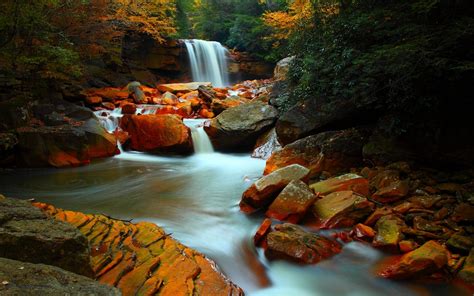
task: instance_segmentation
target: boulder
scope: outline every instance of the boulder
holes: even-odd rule
[[[361,150],[367,134],[367,129],[353,129],[326,132],[306,137],[295,142],[287,145],[282,149],[274,153],[267,161],[264,174],[268,174],[277,169],[292,164],[300,164],[311,169],[310,177],[318,175],[323,171],[334,173],[353,167],[358,166],[362,164],[362,157]]]
[[[409,184],[408,180],[398,180],[393,182],[387,186],[379,189],[372,195],[372,199],[379,202],[384,203],[388,203],[396,201],[404,197],[408,194],[409,190]]]
[[[40,263],[57,266],[66,270],[87,276],[92,277],[93,273],[91,268],[89,256],[89,248],[87,240],[76,228],[66,223],[54,220],[49,218],[42,212],[26,201],[6,198],[0,198],[0,257],[34,263]]]
[[[411,252],[404,254],[400,259],[395,262],[383,267],[378,273],[382,277],[394,279],[410,279],[431,274],[438,271],[446,265],[448,261],[448,253],[445,248],[435,241],[428,241],[419,248]]]
[[[302,220],[316,199],[316,197],[304,182],[300,180],[294,180],[290,182],[276,198],[269,207],[266,213],[266,216],[282,221],[285,220],[291,223],[297,223]]]
[[[158,85],[158,90],[164,93],[164,92],[179,93],[177,92],[185,93],[195,91],[202,85],[204,86],[211,87],[211,83],[209,82],[193,82],[189,83],[182,83],[162,84]]]
[[[387,215],[380,218],[377,222],[375,228],[377,233],[375,237],[373,242],[373,246],[390,252],[399,252],[398,246],[399,242],[404,238],[403,231],[406,226],[403,220],[394,215]]]
[[[351,190],[355,193],[365,196],[367,196],[369,192],[369,185],[368,180],[356,174],[349,173],[322,181],[314,183],[309,186],[315,193],[319,193],[321,195],[326,195],[330,193],[340,191]]]
[[[460,278],[471,285],[474,285],[474,248],[472,248],[469,253],[464,263],[463,267],[458,274],[459,278]]]
[[[129,92],[133,98],[134,102],[137,104],[145,104],[147,103],[147,99],[142,89],[141,88],[141,83],[136,81],[129,83],[126,87]]]
[[[358,99],[349,99],[345,98],[337,100],[316,99],[304,101],[296,105],[280,116],[276,124],[276,129],[278,138],[283,145],[286,145],[309,135],[318,133],[322,131],[326,128],[332,128],[337,127],[341,128],[355,126],[359,125],[362,122],[367,122],[367,119],[375,114],[364,110],[368,102]]]
[[[192,153],[193,149],[190,129],[185,125],[180,117],[173,115],[127,115],[122,118],[120,125],[122,129],[130,134],[130,148],[137,151],[164,153],[169,153],[188,154]]]
[[[295,56],[290,56],[292,57],[287,57],[279,61],[276,66],[274,70],[274,79],[277,80],[286,80],[287,76],[290,66],[291,62],[295,59]]]
[[[256,138],[267,130],[271,128],[275,121],[278,113],[274,107],[260,102],[253,102],[230,108],[224,111],[216,117],[212,119],[211,124],[204,129],[209,136],[216,150],[247,149],[251,149],[255,144]]]
[[[272,129],[261,135],[257,140],[253,150],[252,157],[259,158],[267,160],[274,152],[281,149],[281,145],[278,141],[274,127]]]
[[[307,180],[309,170],[303,166],[297,165],[290,165],[261,178],[252,185],[243,193],[240,205],[241,210],[248,213],[264,207],[268,206],[281,191],[293,180]]]
[[[2,281],[0,284],[0,295],[20,295],[29,296],[40,295],[45,296],[68,295],[86,295],[109,296],[117,296],[122,295],[118,289],[98,282],[89,278],[66,271],[60,268],[42,264],[33,264],[4,258],[0,258],[0,278]]]
[[[342,250],[340,244],[335,241],[319,235],[317,234],[305,231],[296,225],[286,223],[284,224],[275,225],[275,231],[271,231],[267,236],[267,247],[264,254],[270,259],[285,259],[307,264],[314,264],[337,254]]]
[[[50,166],[59,167],[84,165],[90,163],[92,159],[112,156],[118,153],[116,138],[107,132],[95,117],[82,121],[72,121],[68,124],[57,125],[53,126],[27,126],[16,129],[18,140],[18,157],[20,164],[30,167]]]
[[[312,208],[313,215],[320,220],[322,228],[332,228],[351,227],[369,215],[374,210],[374,204],[366,199],[365,197],[359,195],[352,191],[348,190],[349,191],[342,191],[334,192],[316,201]]]

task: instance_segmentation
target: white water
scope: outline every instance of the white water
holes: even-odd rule
[[[193,81],[200,82],[211,82],[213,86],[220,87],[228,86],[229,83],[227,57],[228,59],[228,50],[218,42],[214,41],[208,41],[196,39],[184,40],[190,62]]]
[[[200,154],[213,153],[214,151],[212,144],[206,132],[204,131],[203,126],[206,119],[184,119],[184,124],[190,128],[195,153]],[[117,108],[112,111],[108,110],[102,110],[94,112],[99,121],[104,128],[110,133],[112,133],[118,128],[120,119],[123,115],[121,112],[121,108]],[[155,114],[157,110],[162,106],[159,105],[137,105],[137,109],[136,114]],[[123,152],[120,146],[120,143],[118,143],[121,152]]]
[[[193,142],[194,150],[196,154],[200,154],[213,153],[214,151],[212,144],[207,134],[204,130],[203,126],[206,119],[185,119],[184,122],[190,129]]]

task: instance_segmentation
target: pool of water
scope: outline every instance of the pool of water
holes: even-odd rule
[[[348,243],[341,254],[313,266],[302,266],[280,261],[269,262],[253,245],[252,238],[263,217],[258,215],[248,216],[240,212],[238,205],[242,192],[262,174],[265,162],[246,155],[204,153],[186,157],[162,157],[138,153],[125,152],[115,157],[94,162],[88,166],[64,169],[6,169],[0,171],[0,193],[10,197],[25,198],[34,198],[61,208],[89,213],[102,213],[116,218],[155,222],[184,244],[198,250],[217,262],[223,272],[249,295],[403,295],[471,295],[465,291],[451,285],[437,285],[429,286],[420,284],[390,281],[373,276],[373,267],[384,255],[380,252],[360,243]]]

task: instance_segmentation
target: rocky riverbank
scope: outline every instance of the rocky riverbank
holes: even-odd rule
[[[19,292],[23,295],[33,295],[37,293],[48,295],[57,295],[63,293],[82,293],[98,295],[156,295],[187,295],[191,294],[206,295],[240,295],[244,293],[220,273],[214,263],[201,254],[180,244],[160,228],[152,223],[141,222],[136,224],[100,215],[87,215],[82,213],[57,209],[49,205],[1,197],[0,204],[1,229],[0,244],[0,255],[2,263],[0,270],[0,291],[9,296]]]

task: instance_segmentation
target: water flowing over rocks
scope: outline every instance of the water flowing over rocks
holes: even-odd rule
[[[76,227],[87,237],[91,250],[91,262],[94,273],[99,282],[117,287],[121,290],[124,295],[210,295],[243,295],[242,290],[233,284],[220,273],[214,263],[201,254],[184,246],[173,239],[159,227],[154,224],[145,222],[133,223],[114,219],[101,215],[91,215],[58,209],[44,203],[36,203],[35,205],[57,220],[66,222]]]
[[[7,296],[20,295],[31,296],[40,295],[45,296],[68,295],[86,295],[109,296],[118,296],[122,295],[119,290],[110,286],[99,283],[89,278],[51,266],[42,264],[34,264],[2,258],[0,258],[0,279],[3,281],[0,284],[0,294]]]
[[[212,119],[210,125],[204,128],[210,137],[214,147],[218,150],[244,149],[253,147],[258,136],[271,128],[275,121],[278,113],[274,107],[260,102],[254,102],[230,108],[224,111],[216,117]]]

